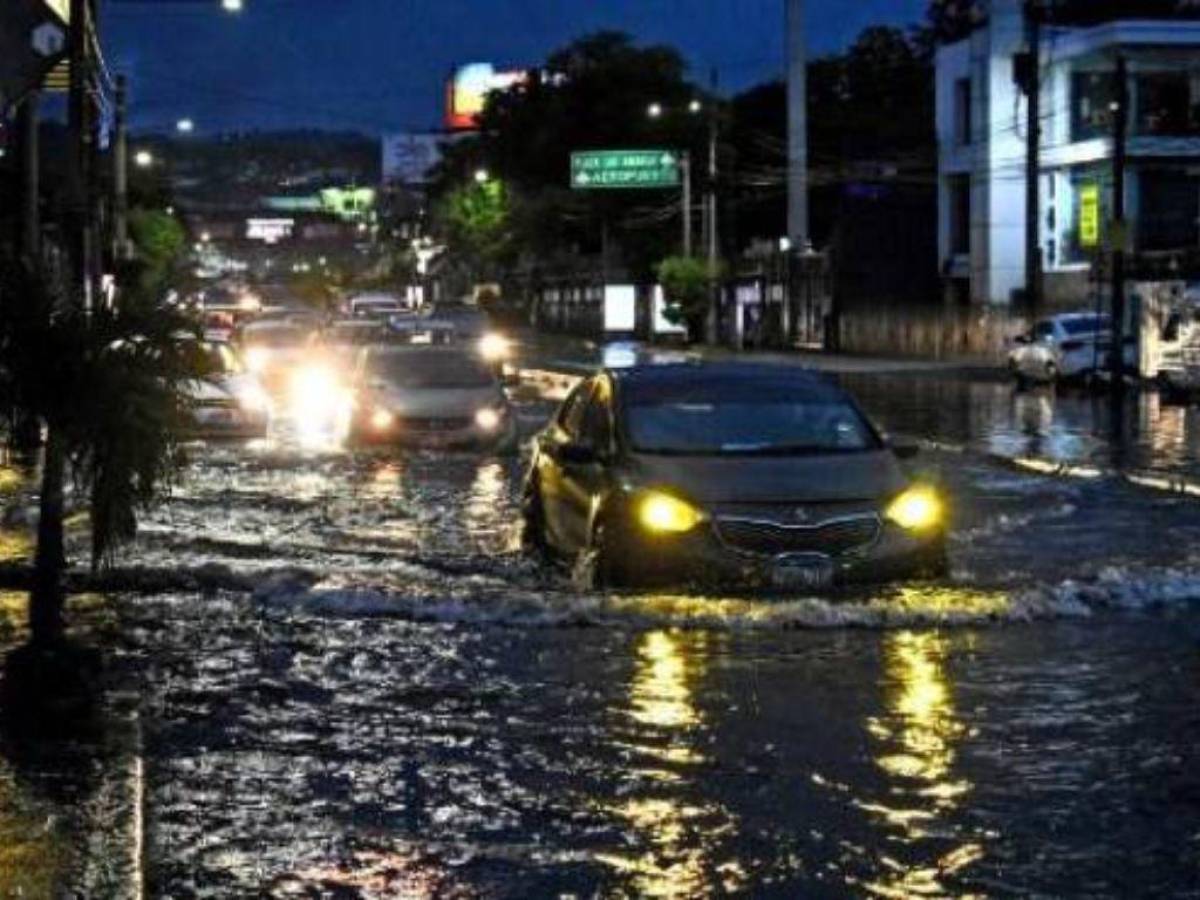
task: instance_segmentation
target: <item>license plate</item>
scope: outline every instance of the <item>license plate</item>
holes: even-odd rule
[[[772,583],[775,588],[787,590],[820,590],[829,588],[833,585],[834,572],[832,564],[828,561],[806,559],[804,560],[782,560],[776,563],[772,573]]]

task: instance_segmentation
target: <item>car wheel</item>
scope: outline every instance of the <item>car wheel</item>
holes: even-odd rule
[[[589,591],[624,587],[627,583],[627,575],[612,544],[611,534],[605,523],[598,523],[594,529],[590,545],[579,553],[573,568],[572,579],[578,589]]]
[[[544,507],[539,486],[533,479],[522,501],[522,521],[521,546],[524,551],[541,559],[549,559],[550,549],[546,535]]]

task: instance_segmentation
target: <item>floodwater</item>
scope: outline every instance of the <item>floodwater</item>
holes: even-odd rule
[[[956,498],[950,575],[940,582],[899,584],[828,598],[579,593],[564,573],[537,567],[518,553],[517,501],[524,457],[306,450],[276,440],[260,445],[198,445],[184,482],[145,520],[138,543],[120,561],[130,591],[111,598],[116,621],[111,680],[139,722],[130,794],[140,799],[129,848],[149,896],[403,897],[1200,896],[1200,511],[1196,500],[1106,477],[1067,478],[1016,470],[972,453],[930,451],[913,465]],[[868,408],[892,430],[974,445],[976,402],[954,406],[925,377],[860,385]],[[519,407],[527,435],[544,421],[550,405],[532,400]]]

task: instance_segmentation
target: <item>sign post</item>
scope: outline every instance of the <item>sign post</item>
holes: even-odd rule
[[[630,189],[657,189],[679,187],[681,180],[681,155],[673,151],[657,149],[643,150],[612,150],[577,152],[571,155],[571,188],[579,190]]]
[[[682,189],[683,252],[686,257],[692,254],[691,205],[691,167],[688,153],[662,149],[634,149],[630,150],[607,150],[574,152],[571,157],[571,188],[575,190]]]

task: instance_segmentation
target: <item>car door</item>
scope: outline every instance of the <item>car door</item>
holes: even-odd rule
[[[591,538],[592,512],[607,485],[607,466],[611,463],[613,452],[612,392],[608,380],[601,376],[595,382],[586,403],[583,407],[578,430],[574,444],[590,453],[591,459],[571,461],[565,460],[561,463],[563,531],[569,548],[576,550],[588,546]]]
[[[552,546],[561,550],[574,549],[569,540],[569,514],[567,510],[566,486],[567,474],[562,457],[562,449],[576,441],[581,430],[583,415],[594,386],[593,381],[588,380],[579,384],[567,397],[542,439],[536,462],[536,479],[541,498],[547,539]]]

